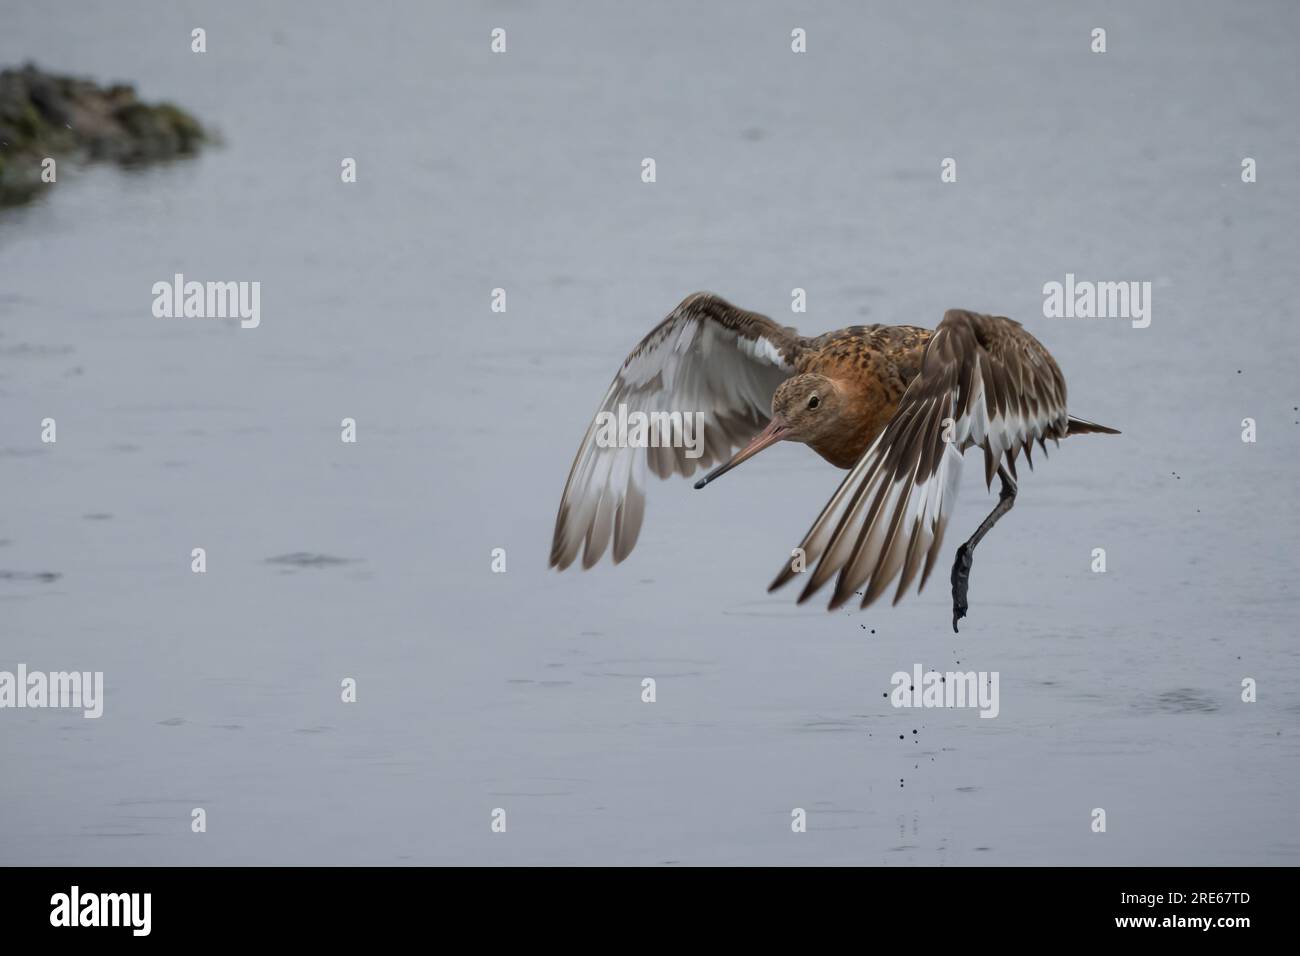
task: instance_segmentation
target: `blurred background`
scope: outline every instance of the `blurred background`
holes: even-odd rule
[[[193,158],[136,169],[69,163],[35,201],[0,214],[0,669],[103,670],[108,695],[99,721],[59,710],[0,712],[0,862],[15,864],[1296,864],[1300,702],[1296,640],[1296,343],[1298,8],[1289,2],[1011,3],[252,3],[0,3],[0,63],[135,84],[142,99],[175,101],[222,138]],[[947,570],[952,551],[992,506],[977,467],[967,468],[940,571],[919,598],[836,614],[763,589],[842,477],[803,446],[779,447],[700,494],[680,480],[652,486],[639,548],[620,567],[559,575],[546,569],[554,512],[576,446],[623,356],[686,294],[705,288],[813,334],[855,323],[935,324],[953,306],[1017,318],[1052,350],[1069,380],[1071,411],[1125,433],[1068,442],[1023,478],[1016,508],[981,545],[961,636],[951,634]],[[889,707],[890,674],[923,667],[1000,672],[1001,715]],[[1043,319],[1042,286],[1066,276],[1153,283],[1152,321]],[[152,317],[152,284],[186,278],[261,282],[261,324]],[[792,288],[807,289],[808,313],[790,315]],[[792,808],[808,810],[808,833],[790,833]],[[358,443],[339,442],[342,418],[356,418]],[[207,549],[207,574],[190,573],[192,548]],[[507,30],[507,54],[489,52],[492,28]],[[1242,678],[1259,681],[1258,703],[1240,701]],[[508,573],[491,573],[491,549],[506,548]],[[357,703],[340,703],[342,678],[357,679]],[[1258,160],[1258,183],[1241,182],[1242,158]],[[193,807],[207,810],[208,833],[190,832]],[[1090,52],[1092,28],[1107,29],[1107,53]],[[357,183],[340,182],[342,158],[357,159]],[[45,417],[57,419],[57,445],[39,441]],[[939,182],[944,157],[957,159],[957,183]],[[807,54],[790,52],[793,28],[807,30]],[[658,681],[657,703],[640,701],[644,676]],[[1241,442],[1242,418],[1258,421],[1258,442]],[[508,811],[507,834],[490,832],[495,807]],[[508,312],[489,311],[495,287],[507,289]],[[657,183],[641,183],[642,158],[656,159]],[[1107,549],[1107,574],[1089,570],[1096,547]],[[207,53],[190,52],[193,28],[206,30]]]

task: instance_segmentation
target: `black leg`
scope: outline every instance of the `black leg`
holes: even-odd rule
[[[1003,515],[1012,508],[1017,491],[1017,484],[1000,464],[997,473],[1002,482],[997,504],[972,536],[958,548],[951,575],[953,602],[953,630],[958,633],[958,620],[966,615],[968,609],[967,594],[974,549],[985,535]]]

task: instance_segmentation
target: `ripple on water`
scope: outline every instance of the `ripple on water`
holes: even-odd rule
[[[1220,709],[1217,701],[1201,690],[1190,688],[1176,688],[1138,702],[1135,708],[1144,713],[1161,713],[1174,714],[1197,713],[1212,713]]]
[[[355,559],[337,557],[321,553],[303,552],[294,552],[265,559],[266,563],[292,567],[309,568],[320,568],[355,563]]]
[[[51,583],[60,579],[63,575],[58,572],[26,572],[7,570],[0,570],[0,581],[31,581],[41,583]]]

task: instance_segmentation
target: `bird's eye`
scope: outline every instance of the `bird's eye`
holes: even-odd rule
[[[807,409],[815,409],[819,406],[820,402],[818,395],[814,395],[809,398],[807,405]]]

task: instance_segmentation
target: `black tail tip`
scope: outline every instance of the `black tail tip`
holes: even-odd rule
[[[1067,435],[1087,434],[1091,433],[1102,434],[1111,434],[1115,435],[1122,434],[1120,430],[1093,422],[1071,416],[1068,421]]]

